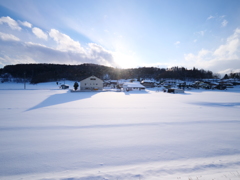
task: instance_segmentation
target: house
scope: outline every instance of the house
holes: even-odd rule
[[[118,80],[106,80],[108,81],[104,81],[104,87],[116,87],[118,83]]]
[[[100,79],[95,76],[91,76],[87,78],[82,80],[81,82],[80,80],[80,90],[102,90],[103,88],[103,80]]]
[[[141,81],[141,83],[144,87],[151,88],[155,86],[155,82],[150,80],[145,80]]]
[[[123,85],[123,91],[138,91],[145,90],[145,87],[138,82],[125,82]]]

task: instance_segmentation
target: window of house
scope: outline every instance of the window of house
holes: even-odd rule
[[[96,80],[96,78],[90,78],[90,80]]]

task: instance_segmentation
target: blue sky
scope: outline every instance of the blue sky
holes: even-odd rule
[[[19,1],[9,0],[0,0],[0,67],[10,64],[29,63],[48,63],[71,64],[94,63],[122,68],[149,66],[165,68],[167,67],[178,66],[189,68],[195,67],[201,69],[209,70],[221,74],[240,71],[240,0],[194,0],[181,0],[125,0],[118,1],[110,0],[71,0],[67,1],[59,0],[40,1],[24,0]]]

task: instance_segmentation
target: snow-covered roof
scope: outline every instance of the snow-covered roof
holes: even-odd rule
[[[118,83],[130,82],[130,80],[123,79],[119,79],[121,80],[118,80]]]
[[[143,80],[142,83],[154,83],[154,81],[150,80]]]
[[[80,80],[80,82],[91,78],[95,78],[101,80],[101,81],[103,80],[99,78],[93,75],[84,79]]]
[[[142,85],[138,82],[126,82],[122,85],[124,86],[131,87],[144,88],[146,87]]]
[[[119,81],[117,80],[110,80],[110,82],[118,83],[117,82]]]

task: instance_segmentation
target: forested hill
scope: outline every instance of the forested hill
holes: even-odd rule
[[[0,70],[1,77],[5,78],[10,76],[14,78],[25,78],[32,83],[46,82],[51,81],[56,81],[64,79],[64,78],[68,80],[79,81],[89,76],[94,75],[102,79],[128,79],[133,78],[142,79],[151,78],[157,80],[164,78],[173,78],[185,80],[188,79],[192,79],[213,78],[213,72],[200,69],[200,70],[195,68],[191,69],[187,69],[183,67],[162,68],[152,67],[144,67],[124,69],[115,68],[101,65],[93,64],[70,65],[52,64],[18,64],[16,65],[8,65],[1,69]]]

